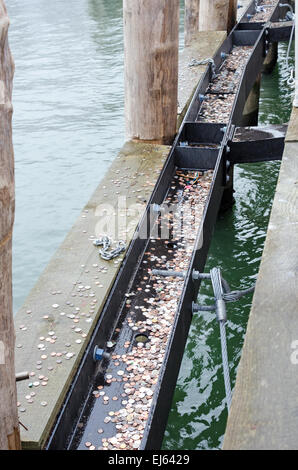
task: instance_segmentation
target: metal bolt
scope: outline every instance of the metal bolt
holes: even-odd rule
[[[200,273],[199,271],[193,270],[192,274],[192,278],[193,280],[204,279],[210,279],[211,276],[210,273]]]
[[[95,362],[100,361],[103,359],[108,359],[110,358],[110,354],[104,351],[104,349],[100,348],[96,345],[93,352],[93,359]]]

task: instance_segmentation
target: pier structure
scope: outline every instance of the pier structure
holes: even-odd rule
[[[9,20],[4,2],[0,0],[0,80],[1,89],[0,100],[0,116],[1,120],[0,131],[0,251],[0,271],[1,275],[0,284],[0,398],[0,449],[18,450],[21,446],[17,407],[14,351],[15,347],[15,338],[12,305],[12,235],[14,219],[15,200],[14,191],[14,159],[12,139],[12,85],[14,70],[14,64],[8,44],[8,34]]]
[[[194,271],[203,271],[216,218],[228,179],[229,168],[236,163],[281,158],[284,141],[282,129],[276,134],[259,130],[259,141],[255,152],[249,151],[254,145],[248,134],[257,130],[240,128],[245,103],[260,71],[271,42],[288,37],[292,26],[277,22],[284,19],[286,7],[280,7],[279,2],[262,0],[266,6],[260,17],[255,2],[250,2],[239,22],[227,37],[225,32],[199,32],[181,55],[178,94],[178,120],[180,127],[172,147],[160,144],[168,143],[174,134],[173,121],[167,129],[159,112],[148,135],[133,118],[134,108],[132,94],[126,101],[128,136],[134,140],[126,143],[85,208],[16,316],[16,362],[18,371],[30,367],[30,381],[18,383],[18,407],[27,431],[22,431],[22,448],[68,449],[73,448],[156,449],[160,447],[192,315],[192,304],[198,293],[200,282]],[[177,70],[176,8],[170,13],[165,6],[158,12],[164,21],[160,30],[161,52],[169,62],[171,73]],[[158,60],[151,62],[149,49],[138,52],[156,77],[159,90],[163,90],[166,101],[151,87],[154,105],[169,110],[177,94],[177,81],[173,83],[169,96],[164,84],[168,81]],[[126,251],[116,258],[108,261],[98,254],[97,239],[103,232],[115,240],[125,239]],[[177,227],[177,221],[163,215],[164,204],[178,205],[186,214],[185,230],[173,239],[170,235]],[[127,58],[126,63],[126,85],[139,91],[143,86],[134,75],[138,68]],[[137,26],[134,16],[129,14],[130,1],[125,2],[126,14],[126,42],[136,37]],[[155,269],[164,267],[179,273],[165,278],[152,274]],[[197,213],[188,212],[191,201],[197,202]],[[144,104],[137,111],[140,120],[144,118]],[[166,227],[171,232],[164,237],[159,235]],[[154,42],[152,46],[158,58],[159,49]],[[155,109],[148,110],[153,118]],[[173,20],[173,31],[168,23]]]

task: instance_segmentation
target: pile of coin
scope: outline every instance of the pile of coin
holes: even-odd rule
[[[259,0],[258,5],[260,7],[264,7],[254,15],[253,16],[250,20],[250,22],[265,22],[269,20],[278,2],[279,1],[273,0]],[[286,3],[288,2],[283,2]]]
[[[248,59],[251,52],[252,48],[251,46],[234,46],[232,50],[223,64],[218,75],[213,79],[209,87],[208,92],[211,93],[236,93],[238,89],[241,77]]]
[[[242,74],[246,65],[248,59],[252,50],[252,46],[234,46],[231,52],[223,64],[218,74],[211,82],[199,111],[197,119],[197,122],[222,123],[228,123],[232,110],[241,79]]]
[[[153,396],[161,378],[160,374],[175,321],[178,305],[184,282],[183,278],[174,276],[168,277],[152,275],[152,269],[168,269],[176,271],[187,271],[194,247],[196,236],[211,186],[213,175],[211,170],[204,173],[195,172],[177,171],[172,181],[169,192],[156,223],[156,237],[151,237],[134,282],[126,296],[126,301],[123,313],[110,343],[111,359],[106,372],[104,382],[93,391],[94,406],[99,405],[97,439],[91,438],[88,428],[83,435],[82,445],[87,449],[126,450],[139,449],[145,432],[153,401]],[[84,436],[88,436],[88,440],[84,440]]]

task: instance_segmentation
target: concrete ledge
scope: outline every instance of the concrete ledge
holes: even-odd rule
[[[227,36],[226,31],[200,31],[194,38],[191,44],[184,49],[179,55],[179,78],[178,101],[178,109],[177,128],[179,128],[184,118],[198,84],[207,67],[205,66],[188,67],[188,65],[193,59],[202,60],[212,57],[217,51]],[[251,2],[251,0],[242,0],[238,8],[237,19],[238,22],[248,6]]]
[[[28,370],[35,374],[30,381],[33,385],[29,387],[27,381],[18,383],[19,416],[22,423],[27,427],[28,431],[21,428],[23,448],[41,448],[52,426],[80,360],[120,266],[120,261],[105,261],[100,258],[91,237],[105,228],[105,223],[116,230],[116,237],[126,238],[128,245],[131,240],[169,151],[169,147],[134,143],[127,143],[110,168],[63,243],[43,273],[15,318],[16,338],[16,371]],[[126,233],[121,220],[125,214],[128,228]],[[127,208],[133,206],[131,211],[125,209],[125,197]],[[106,207],[109,212],[106,217],[103,213]],[[30,392],[35,393],[30,404]],[[112,219],[115,213],[115,225]],[[97,227],[100,219],[102,223]],[[110,235],[115,236],[111,231]]]
[[[192,43],[181,52],[179,58],[179,78],[178,101],[178,115],[177,126],[179,128],[184,118],[198,84],[206,69],[206,65],[189,67],[189,63],[194,59],[199,60],[207,59],[213,56],[217,51],[227,36],[225,31],[212,31],[208,32],[202,31],[197,34]]]
[[[292,115],[275,196],[263,255],[240,364],[224,441],[223,449],[298,449],[297,435],[298,431],[298,293],[298,129],[297,110],[294,109]]]

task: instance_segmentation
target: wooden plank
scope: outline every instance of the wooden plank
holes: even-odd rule
[[[179,19],[179,0],[150,0],[150,3],[146,0],[124,0],[123,5],[124,27],[124,43],[125,95],[125,110],[126,132],[127,138],[146,141],[155,141],[161,143],[171,143],[175,135],[176,125],[178,78]]]
[[[298,108],[294,107],[293,106],[291,117],[289,124],[287,133],[286,138],[286,142],[294,142],[298,141]]]
[[[298,449],[298,393],[298,277],[297,273],[298,259],[298,142],[292,142],[293,137],[298,135],[297,110],[293,110],[289,138],[286,144],[267,234],[262,260],[239,368],[223,446],[224,449]]]
[[[15,208],[14,179],[14,156],[12,140],[12,105],[11,101],[14,66],[8,43],[8,34],[9,20],[4,2],[0,0],[0,101],[0,220],[0,450],[13,450],[20,449],[20,439],[17,408],[17,399],[15,378],[14,349],[15,344],[12,301],[12,234]]]
[[[79,363],[121,264],[99,260],[98,253],[89,237],[95,233],[99,220],[99,213],[106,208],[113,213],[124,212],[117,206],[120,196],[123,203],[127,197],[127,204],[133,206],[134,212],[126,217],[129,231],[126,235],[128,244],[131,239],[145,207],[145,202],[149,199],[169,150],[166,146],[130,142],[125,145],[99,185],[91,199],[84,209],[63,243],[46,268],[15,318],[16,330],[16,358],[18,371],[27,370],[36,374],[28,381],[18,383],[18,398],[25,412],[20,413],[22,421],[29,431],[21,430],[22,444],[24,448],[41,448],[47,438]],[[183,107],[178,116],[181,122],[188,105],[206,66],[188,67],[188,63],[194,58],[204,58],[215,53],[227,35],[222,32],[203,32],[198,35],[195,44],[183,52],[180,58],[180,74],[179,78],[180,98]],[[91,286],[94,297],[83,297],[90,290],[82,292],[82,298],[77,291],[78,285]],[[55,352],[75,352],[74,356],[66,361],[65,355],[50,356]],[[97,273],[95,264],[107,267],[107,274]],[[116,233],[122,224],[122,218],[117,216],[115,222]],[[48,385],[42,387],[39,375],[48,377]],[[25,397],[32,392],[36,393],[33,403],[28,402]],[[45,340],[53,337],[48,333],[52,331],[57,338],[55,344]],[[79,315],[79,323],[73,322],[67,315]],[[90,314],[90,304],[96,299],[94,312]],[[112,220],[107,216],[106,224],[113,228]],[[73,326],[83,329],[81,333],[75,333]],[[29,383],[39,382],[38,386],[29,388]],[[44,351],[37,346],[43,344],[47,347]],[[81,344],[75,343],[76,339],[82,340]],[[93,278],[98,274],[98,280]],[[54,308],[55,303],[60,307]],[[48,371],[49,366],[54,368]],[[61,364],[55,362],[62,360]],[[119,237],[124,235],[119,232]],[[46,359],[40,358],[47,355]]]

